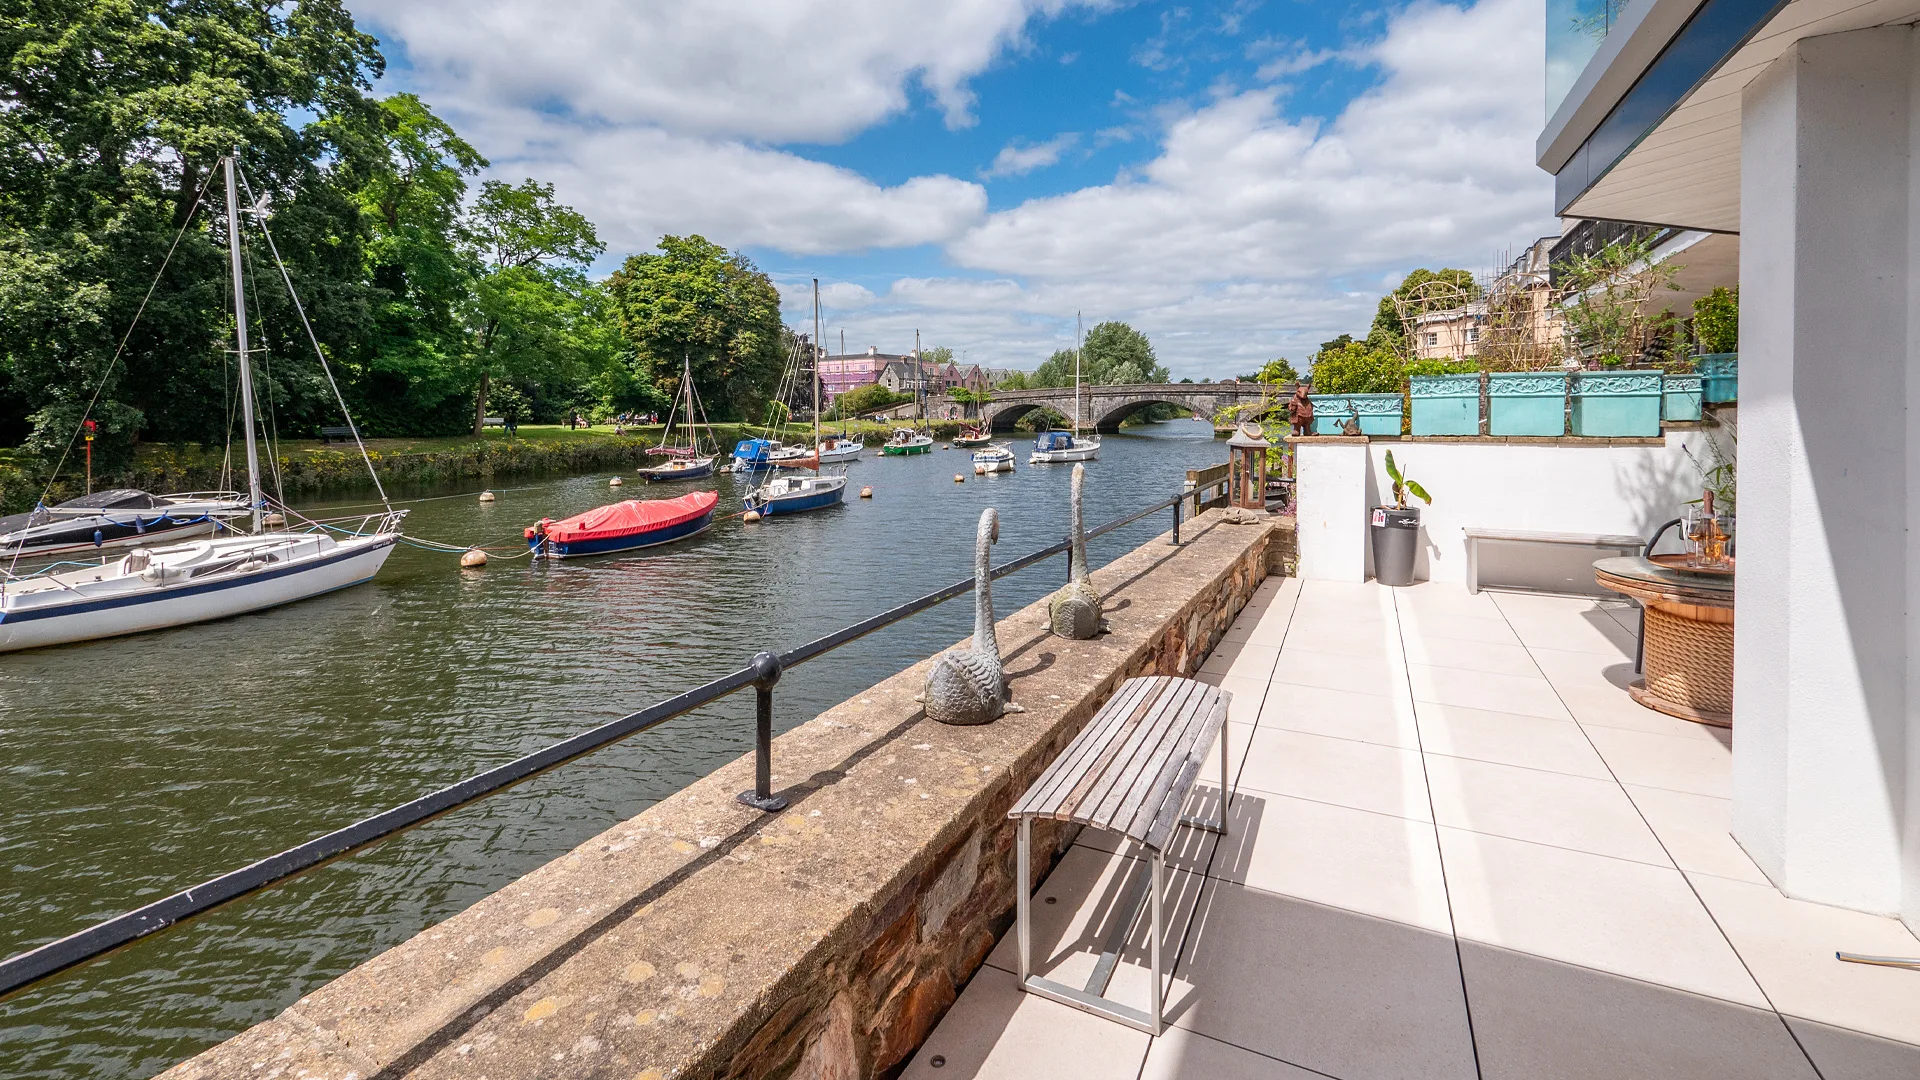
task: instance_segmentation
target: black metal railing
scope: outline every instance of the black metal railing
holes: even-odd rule
[[[817,658],[851,642],[972,590],[975,584],[970,577],[778,654],[759,652],[744,667],[691,690],[235,870],[0,962],[0,1001],[56,975],[248,895],[275,886],[316,867],[501,792],[544,773],[751,686],[756,692],[755,788],[737,796],[742,803],[770,813],[784,809],[787,801],[771,791],[772,691],[784,670]],[[1170,508],[1175,516],[1171,543],[1177,546],[1183,506],[1192,500],[1197,506],[1206,489],[1189,488],[1169,498],[1086,531],[1091,540]],[[997,580],[1069,550],[1066,539],[991,569],[990,578]]]

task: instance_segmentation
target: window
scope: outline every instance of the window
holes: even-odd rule
[[[1434,347],[1438,345],[1438,333],[1426,333],[1424,336],[1424,344],[1428,347]]]
[[[1466,335],[1465,340],[1468,345],[1473,345],[1477,344],[1479,336],[1479,329],[1476,327],[1466,329]]]

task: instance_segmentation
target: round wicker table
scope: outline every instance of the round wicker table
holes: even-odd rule
[[[1732,576],[1691,571],[1637,557],[1618,557],[1599,560],[1594,565],[1597,584],[1637,600],[1645,611],[1643,678],[1628,689],[1635,700],[1648,707],[1689,721],[1731,727],[1734,647],[1734,592]]]

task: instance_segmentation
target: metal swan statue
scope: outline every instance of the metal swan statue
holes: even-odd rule
[[[1075,464],[1071,480],[1071,525],[1069,582],[1049,598],[1049,613],[1052,632],[1057,636],[1081,640],[1094,638],[1106,627],[1101,616],[1102,598],[1090,583],[1086,554],[1082,509],[1082,493],[1084,482],[1084,465]]]
[[[975,630],[971,642],[940,654],[927,674],[923,694],[917,699],[924,703],[929,718],[950,725],[975,725],[989,723],[1007,712],[1024,712],[1023,707],[1010,702],[1010,692],[998,650],[990,589],[990,548],[999,535],[997,512],[990,507],[982,512],[976,536],[975,565]]]

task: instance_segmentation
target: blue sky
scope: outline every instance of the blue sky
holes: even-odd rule
[[[1072,338],[1074,314],[1124,320],[1147,332],[1176,375],[1222,378],[1365,326],[1377,295],[1414,266],[1448,264],[1483,270],[1557,225],[1549,214],[1550,180],[1530,163],[1541,112],[1541,0],[1346,6],[1297,0],[1226,0],[1178,5],[1060,0],[720,0],[674,5],[581,0],[563,7],[520,0],[357,0],[356,17],[382,38],[391,64],[386,87],[418,91],[489,157],[501,178],[541,177],[596,221],[610,249],[604,270],[668,232],[695,232],[746,252],[780,283],[792,322],[806,320],[808,279],[822,279],[830,344],[910,348],[913,333],[994,366],[1030,368]]]

